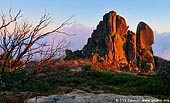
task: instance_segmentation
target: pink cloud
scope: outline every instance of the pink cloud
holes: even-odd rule
[[[156,55],[166,59],[170,60],[170,32],[160,33],[154,32],[155,40],[153,47],[154,53]]]
[[[88,27],[84,25],[80,24],[76,24],[78,23],[74,24],[73,24],[70,26],[62,29],[62,31],[66,32],[70,34],[77,34],[73,36],[65,36],[69,42],[70,40],[71,42],[71,47],[70,45],[69,49],[73,50],[73,51],[82,49],[87,42],[87,39],[91,36],[92,32],[92,30],[95,28],[91,27]]]

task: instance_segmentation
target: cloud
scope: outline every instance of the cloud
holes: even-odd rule
[[[153,48],[154,54],[163,58],[170,60],[170,32],[158,33],[155,31],[154,33],[155,39],[155,43],[154,41]]]
[[[69,49],[73,50],[73,51],[82,49],[87,42],[87,39],[91,36],[92,32],[92,30],[95,28],[91,27],[88,27],[84,25],[76,23],[77,24],[74,24],[68,27],[63,28],[62,31],[66,32],[70,34],[77,34],[73,36],[65,36],[69,42],[70,40],[71,42],[71,47],[70,45]]]

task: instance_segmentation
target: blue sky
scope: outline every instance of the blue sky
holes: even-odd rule
[[[170,0],[97,0],[66,0],[14,0],[1,0],[0,6],[0,10],[4,12],[5,12],[11,7],[12,7],[14,12],[17,12],[21,8],[23,17],[34,23],[35,22],[42,16],[45,11],[45,10],[52,16],[54,23],[58,24],[62,22],[68,18],[72,16],[74,16],[72,20],[77,22],[75,23],[79,23],[87,26],[94,27],[98,24],[99,20],[102,20],[102,16],[106,13],[112,10],[115,10],[119,14],[126,18],[126,20],[131,30],[135,30],[136,26],[139,21],[144,21],[148,23],[153,29],[154,31],[161,32],[170,32],[170,12],[169,14],[170,8]]]
[[[11,0],[0,0],[0,8],[1,12],[0,13],[5,13],[12,7],[13,12],[14,14],[21,9],[22,13],[23,19],[26,19],[33,24],[36,23],[45,12],[45,11],[50,14],[50,15],[53,19],[53,26],[57,26],[66,20],[70,17],[73,16],[72,20],[70,20],[76,23],[72,25],[71,26],[64,29],[65,31],[78,34],[77,36],[71,37],[68,39],[72,41],[70,48],[70,49],[74,50],[81,49],[87,41],[87,39],[91,34],[92,31],[103,17],[104,14],[112,10],[116,11],[119,15],[123,16],[126,20],[130,30],[136,32],[136,27],[139,22],[142,21],[146,22],[153,30],[155,35],[155,42],[153,46],[153,48],[155,55],[158,55],[164,58],[166,58],[170,60],[170,45],[169,47],[170,39],[170,4],[170,0],[66,0]]]

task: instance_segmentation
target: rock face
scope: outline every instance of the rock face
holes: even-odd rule
[[[154,42],[154,35],[152,30],[146,23],[142,22],[138,23],[136,34],[128,29],[129,26],[127,26],[125,18],[124,18],[116,13],[115,11],[111,11],[103,16],[103,20],[98,23],[96,30],[94,30],[90,38],[89,38],[87,43],[82,50],[82,54],[84,58],[85,57],[93,58],[92,55],[93,53],[97,53],[99,57],[101,57],[105,59],[108,63],[112,63],[116,62],[120,64],[124,64],[127,65],[130,63],[132,63],[141,68],[147,71],[148,70],[153,71],[154,67],[154,61],[153,56],[152,45]]]
[[[128,61],[130,61],[136,59],[136,34],[131,31],[128,31],[127,40],[127,57]]]
[[[88,93],[84,91],[78,90],[76,90],[72,92],[67,94],[61,95],[53,95],[45,97],[46,96],[39,97],[35,97],[24,102],[27,103],[128,103],[126,102],[131,103],[146,103],[150,102],[154,103],[158,103],[159,101],[158,99],[150,96],[126,96],[114,94],[98,94]]]
[[[122,60],[122,62],[127,63],[125,52],[126,39],[125,36],[127,33],[128,27],[124,18],[118,15],[117,15],[115,11],[112,11],[104,15],[103,20],[102,22],[101,20],[97,27],[97,29],[93,31],[92,36],[92,37],[88,39],[88,42],[83,49],[83,55],[89,57],[91,57],[91,54],[94,53],[98,53],[99,56],[104,57],[108,60],[107,61],[111,63],[114,60],[112,59],[116,59],[116,61]]]

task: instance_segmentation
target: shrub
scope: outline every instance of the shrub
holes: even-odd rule
[[[25,78],[26,80],[26,70],[24,69],[22,70],[18,70],[14,72],[6,72],[4,73],[4,77],[2,82],[0,86],[0,89],[11,90],[11,89],[15,89],[21,86],[22,84],[22,82]]]

